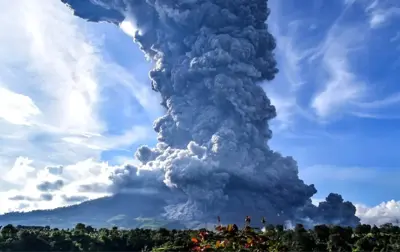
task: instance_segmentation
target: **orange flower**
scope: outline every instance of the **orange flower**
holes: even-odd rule
[[[191,241],[194,243],[199,243],[198,239],[193,237],[192,239],[191,237]]]

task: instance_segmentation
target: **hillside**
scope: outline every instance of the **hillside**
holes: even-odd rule
[[[45,226],[49,225],[60,228],[70,228],[79,222],[98,227],[110,227],[116,225],[123,227],[129,228],[157,226],[157,227],[168,226],[169,223],[171,227],[178,225],[173,223],[167,222],[157,217],[165,204],[163,200],[159,198],[140,195],[135,195],[120,194],[112,196],[101,198],[66,207],[62,207],[50,210],[39,210],[28,212],[17,212],[0,215],[0,225],[5,225],[10,223],[16,225],[22,225]]]

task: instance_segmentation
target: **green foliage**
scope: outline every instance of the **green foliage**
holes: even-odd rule
[[[48,227],[30,227],[7,225],[2,228],[0,234],[0,251],[143,251],[166,252],[191,251],[269,251],[273,252],[306,251],[347,251],[351,252],[374,251],[400,251],[400,228],[389,223],[379,227],[367,225],[360,225],[353,229],[337,226],[318,225],[309,231],[299,224],[292,230],[285,230],[282,225],[275,226],[267,224],[265,220],[261,221],[262,229],[249,226],[252,220],[247,215],[244,228],[240,229],[235,224],[222,225],[219,219],[214,231],[204,229],[198,230],[169,230],[165,228],[153,229],[137,229],[126,230],[118,227],[97,229],[79,222],[73,229],[61,230]]]

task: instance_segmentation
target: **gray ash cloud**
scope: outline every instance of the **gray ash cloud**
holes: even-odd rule
[[[307,185],[299,178],[297,163],[292,157],[285,157],[269,148],[268,141],[272,136],[268,121],[276,117],[276,110],[259,84],[273,79],[278,72],[273,52],[277,42],[269,32],[266,22],[270,11],[265,0],[61,0],[74,10],[74,14],[89,21],[119,23],[129,20],[137,29],[134,39],[147,58],[156,64],[149,74],[153,90],[161,95],[166,114],[154,121],[154,129],[158,134],[158,144],[153,148],[143,146],[138,149],[135,155],[147,171],[137,175],[137,168],[128,167],[111,175],[110,179],[115,182],[112,190],[117,193],[128,189],[164,193],[167,200],[164,214],[167,218],[180,220],[207,219],[223,213],[226,218],[233,221],[242,220],[244,215],[267,216],[271,222],[280,223],[288,219],[299,221],[310,219],[329,222],[333,220],[353,224],[359,221],[348,204],[340,200],[329,198],[326,204],[319,207],[312,206],[310,198],[317,192],[314,185]]]
[[[16,195],[8,198],[9,200],[16,201],[25,201],[29,202],[46,201],[52,201],[53,199],[53,195],[49,193],[41,193],[39,197],[35,197],[22,195]]]
[[[55,181],[45,181],[41,182],[36,186],[39,191],[46,192],[57,191],[61,189],[64,185],[64,181],[62,180],[57,180]]]

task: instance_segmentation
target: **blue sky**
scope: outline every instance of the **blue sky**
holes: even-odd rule
[[[272,93],[273,101],[276,92],[279,99],[274,102],[284,117],[275,122],[276,130],[272,145],[283,152],[294,156],[299,163],[301,176],[307,183],[315,183],[319,191],[317,197],[321,197],[330,191],[338,191],[351,201],[374,205],[391,198],[398,199],[400,194],[396,188],[397,181],[393,178],[399,171],[400,157],[397,150],[398,144],[400,117],[399,110],[400,94],[398,69],[400,68],[400,45],[398,23],[400,19],[400,4],[395,5],[395,1],[329,1],[309,1],[309,5],[301,5],[299,1],[286,1],[283,5],[276,1],[272,3],[271,30],[277,36],[279,49],[277,55],[281,71],[280,76],[266,89]]]
[[[64,198],[76,195],[91,198],[99,197],[105,194],[77,192],[78,185],[106,180],[110,170],[127,163],[135,163],[133,153],[140,144],[156,144],[156,135],[152,130],[152,121],[163,113],[157,94],[151,91],[147,73],[151,66],[129,36],[129,24],[124,24],[124,30],[109,24],[88,23],[73,16],[71,11],[58,1],[44,0],[40,6],[29,0],[10,1],[0,0],[0,7],[6,14],[1,17],[0,29],[8,32],[0,34],[0,167],[0,212],[22,209],[50,208],[67,204]],[[399,139],[400,135],[400,74],[400,29],[396,25],[400,20],[400,3],[394,0],[339,0],[335,1],[315,0],[306,1],[288,0],[270,0],[271,16],[269,20],[269,28],[276,38],[278,45],[276,52],[280,72],[272,82],[262,84],[277,109],[278,117],[272,122],[274,135],[270,146],[285,155],[291,155],[298,161],[301,178],[308,183],[314,183],[319,191],[315,198],[316,202],[333,191],[358,204],[358,214],[366,222],[374,222],[382,212],[397,218],[400,214],[400,192],[398,182],[400,171]],[[55,192],[53,201],[40,201],[37,183],[55,178],[48,167],[55,167],[64,166],[63,179],[67,182],[62,191]],[[8,199],[13,195],[28,194],[37,199],[23,202]]]

